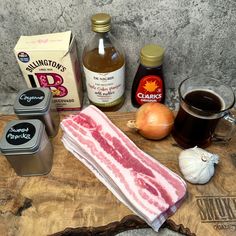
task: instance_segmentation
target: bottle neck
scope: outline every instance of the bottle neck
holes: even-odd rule
[[[151,66],[145,65],[140,62],[140,66],[144,68],[149,69],[149,68],[152,69],[160,69],[161,71],[162,67],[162,63],[161,65],[154,66]]]
[[[110,31],[104,32],[98,32],[94,31],[97,35],[102,37],[107,36],[108,36]]]

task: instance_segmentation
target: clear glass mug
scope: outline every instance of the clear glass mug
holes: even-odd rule
[[[229,110],[235,105],[235,97],[234,92],[231,87],[215,79],[204,76],[201,77],[193,77],[186,79],[180,83],[178,89],[180,106],[176,117],[174,123],[172,134],[173,137],[179,146],[183,148],[188,148],[196,146],[204,148],[208,146],[215,140],[229,141],[231,138],[235,128],[236,120]]]

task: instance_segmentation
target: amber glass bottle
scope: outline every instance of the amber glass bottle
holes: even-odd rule
[[[119,44],[112,34],[109,32],[111,28],[111,19],[110,15],[103,13],[93,15],[91,19],[92,23],[92,30],[96,33],[92,39],[85,47],[83,53],[83,67],[85,74],[86,83],[86,87],[88,95],[90,102],[95,105],[99,108],[104,111],[113,111],[117,110],[122,106],[124,101],[125,81],[125,58],[122,50]]]
[[[150,102],[157,102],[164,103],[165,97],[165,86],[162,68],[162,64],[164,55],[164,49],[156,44],[148,44],[141,49],[140,56],[140,64],[134,79],[133,82],[131,94],[131,99],[133,106],[138,107],[145,103]]]

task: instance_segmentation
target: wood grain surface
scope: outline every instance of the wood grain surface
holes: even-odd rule
[[[120,222],[123,218],[133,214],[128,208],[118,201],[106,187],[84,166],[70,153],[65,149],[61,141],[62,131],[60,130],[58,134],[52,141],[55,149],[53,166],[51,171],[47,176],[31,177],[18,177],[7,161],[4,156],[0,156],[0,235],[48,235],[60,232],[68,232],[67,228],[76,228],[76,233],[81,229],[104,226],[114,222]],[[216,168],[216,173],[209,183],[202,185],[193,185],[188,182],[188,193],[186,199],[180,208],[167,222],[166,226],[175,230],[182,229],[183,233],[203,236],[210,235],[236,235],[236,174],[235,170],[236,164],[236,138],[234,134],[233,139],[227,144],[213,144],[207,150],[220,155],[220,162]],[[129,130],[126,126],[127,121],[134,118],[134,113],[107,113],[108,117],[140,148],[155,158],[175,172],[181,175],[178,166],[178,156],[181,150],[176,144],[171,136],[161,141],[152,141],[144,139],[138,134]],[[8,121],[16,119],[14,116],[1,116],[0,125],[0,134]],[[61,119],[66,115],[61,113]]]

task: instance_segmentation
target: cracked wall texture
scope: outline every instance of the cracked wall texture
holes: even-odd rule
[[[72,30],[76,37],[80,60],[83,48],[92,35],[90,24],[90,18],[93,13],[106,12],[111,14],[113,26],[112,32],[122,44],[126,53],[127,65],[127,75],[126,86],[128,91],[131,87],[138,64],[139,50],[147,43],[158,43],[166,48],[164,63],[165,80],[167,89],[167,103],[174,107],[177,102],[176,97],[176,88],[180,81],[188,76],[195,75],[203,76],[205,74],[218,78],[235,87],[236,81],[236,0],[192,0],[188,1],[184,0],[142,0],[90,0],[86,1],[80,0],[59,0],[55,1],[45,0],[40,1],[32,0],[2,0],[0,4],[0,49],[1,53],[0,66],[1,71],[0,78],[0,85],[1,91],[0,95],[1,105],[9,106],[18,90],[26,86],[13,53],[13,49],[20,35],[32,35]]]

